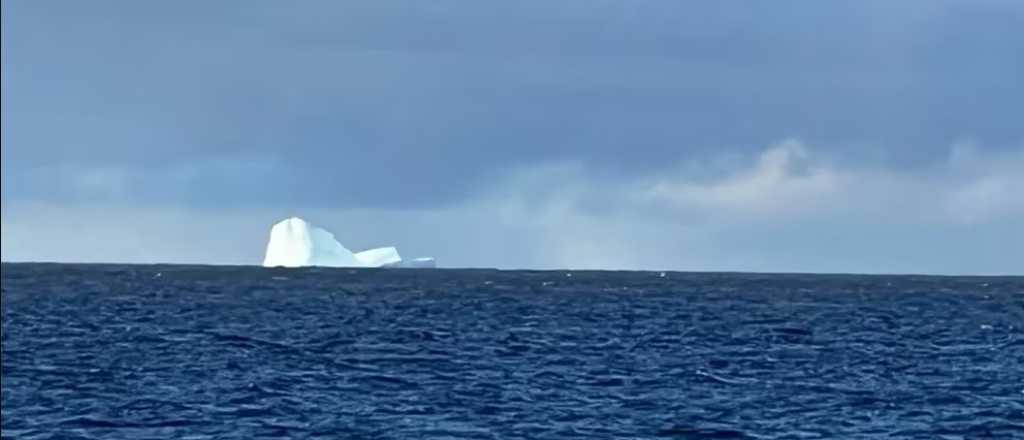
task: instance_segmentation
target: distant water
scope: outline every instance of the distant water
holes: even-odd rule
[[[483,270],[273,270],[246,267],[2,265],[2,439],[85,438],[221,438],[568,439],[593,438],[772,439],[1024,439],[1024,278],[763,275],[626,272],[506,272]]]

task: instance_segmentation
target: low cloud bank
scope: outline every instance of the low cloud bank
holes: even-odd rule
[[[174,205],[70,204],[5,202],[2,214],[3,261],[88,261],[258,264],[269,225],[289,215],[301,215],[323,225],[357,248],[394,243],[413,253],[430,250],[450,266],[542,268],[985,274],[1024,274],[1024,148],[996,151],[965,143],[953,145],[946,160],[911,169],[849,164],[799,140],[787,139],[766,147],[756,155],[695,158],[678,164],[672,171],[632,178],[610,178],[569,160],[514,169],[477,191],[476,196],[444,207],[408,209],[324,209],[239,207],[226,209],[199,208]],[[86,183],[119,191],[118,179],[86,179]]]

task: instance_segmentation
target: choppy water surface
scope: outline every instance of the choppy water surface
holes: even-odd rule
[[[854,438],[1024,438],[1024,278],[886,277],[600,272],[522,272],[430,270],[274,270],[226,267],[6,265],[2,269],[2,438],[445,438],[452,439],[685,438],[751,439]]]

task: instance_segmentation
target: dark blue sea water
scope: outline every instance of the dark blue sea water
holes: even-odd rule
[[[631,272],[543,272],[475,270],[272,270],[248,267],[126,266],[5,264],[2,268],[2,438],[6,439],[67,438],[213,438],[550,439],[593,438],[772,439],[1024,439],[1024,278],[970,278],[895,276],[706,274]]]

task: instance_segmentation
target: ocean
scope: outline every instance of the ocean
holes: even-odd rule
[[[145,265],[2,264],[2,393],[0,431],[3,439],[240,439],[267,438],[382,439],[881,439],[1024,439],[1024,278],[648,272],[349,269],[268,269],[252,267]]]

